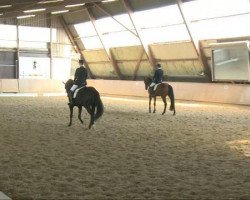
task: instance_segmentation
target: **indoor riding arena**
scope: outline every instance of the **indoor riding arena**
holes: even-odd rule
[[[233,199],[250,200],[250,30],[250,0],[0,0],[0,200],[48,200],[52,199],[73,200],[125,200],[136,199],[140,200],[191,199]]]

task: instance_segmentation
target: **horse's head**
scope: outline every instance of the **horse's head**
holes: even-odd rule
[[[74,82],[72,79],[69,79],[65,84],[65,89],[67,93],[68,93],[72,86],[73,86]]]
[[[145,89],[146,91],[152,82],[152,79],[150,77],[145,77],[144,79]]]

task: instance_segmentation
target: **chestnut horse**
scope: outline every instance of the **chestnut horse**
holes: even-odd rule
[[[156,109],[156,98],[157,96],[161,96],[162,100],[164,103],[164,109],[162,115],[164,115],[165,114],[167,105],[166,96],[169,96],[171,103],[170,107],[170,111],[173,111],[173,115],[175,115],[176,111],[175,110],[175,103],[174,94],[172,86],[167,83],[162,83],[158,85],[156,90],[154,92],[154,87],[150,87],[150,84],[153,82],[151,78],[150,77],[146,77],[145,79],[144,77],[145,90],[148,90],[149,98],[149,113],[151,113],[151,99],[154,98],[154,108],[153,113],[155,113]]]

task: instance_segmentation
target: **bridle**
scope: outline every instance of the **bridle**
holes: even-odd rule
[[[147,90],[152,82],[152,80],[148,77],[144,79],[145,87],[146,91]]]

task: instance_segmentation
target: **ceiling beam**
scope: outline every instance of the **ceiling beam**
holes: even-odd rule
[[[138,35],[138,38],[140,42],[143,47],[143,48],[146,53],[146,55],[150,64],[153,69],[157,68],[156,67],[156,65],[155,60],[149,48],[149,44],[144,40],[143,39],[140,32],[139,28],[135,25],[134,20],[134,13],[130,4],[129,0],[122,0],[125,8],[128,14],[132,24],[135,30],[137,35]]]
[[[88,71],[88,73],[90,77],[90,78],[94,79],[95,78],[91,71],[90,67],[88,66],[88,62],[87,64],[85,57],[84,59],[84,54],[83,54],[81,49],[80,48],[78,44],[74,39],[74,37],[73,37],[71,32],[67,25],[67,24],[64,18],[62,17],[64,16],[60,16],[60,20],[63,27],[66,33],[72,44],[75,51],[78,52],[85,61],[85,65]]]
[[[16,51],[16,79],[17,79],[21,78],[19,76],[20,72],[19,74],[20,70],[20,45],[19,30],[19,26],[17,21],[16,23],[16,27],[17,31],[16,32],[17,36],[16,45],[17,46]],[[19,86],[18,84],[18,88],[19,90]],[[19,85],[19,80],[18,83]]]
[[[87,12],[89,16],[91,22],[96,32],[103,47],[103,48],[105,51],[109,60],[111,63],[119,79],[123,79],[123,77],[118,66],[118,65],[115,60],[110,49],[107,45],[104,44],[103,37],[102,33],[100,32],[96,26],[96,22],[95,22],[96,20],[91,10],[89,9],[91,8],[87,8]]]
[[[205,68],[205,69],[204,71],[206,76],[208,76],[209,80],[212,81],[212,72],[210,67],[208,63],[209,58],[206,57],[204,50],[202,46],[202,42],[200,40],[198,44],[199,44],[199,46],[200,58]]]
[[[53,31],[52,22],[52,17],[51,19],[50,14],[46,14],[48,15],[48,23],[47,21],[50,31],[50,37],[49,48],[50,64],[50,79],[54,78],[53,77],[52,74],[53,76],[53,46],[52,42],[53,38],[52,39],[53,35]]]
[[[97,7],[108,16],[110,17],[119,24],[134,35],[135,36],[138,38],[138,35],[131,30],[116,19],[107,11],[101,6],[100,5],[95,3],[96,7]]]
[[[183,20],[186,27],[186,29],[188,32],[189,36],[191,40],[191,42],[196,52],[197,56],[198,58],[199,56],[198,40],[194,39],[194,37],[190,29],[190,24],[188,20],[187,20],[183,10],[183,4],[182,0],[176,0],[177,4],[178,7]]]
[[[134,80],[138,79],[137,78],[137,75],[139,70],[140,64],[142,60],[144,53],[145,52],[143,48],[141,48],[140,54],[135,67],[134,74]]]
[[[177,5],[179,9],[180,13],[182,17],[187,30],[191,40],[193,47],[194,48],[198,58],[200,62],[203,66],[206,72],[206,75],[210,78],[208,79],[212,80],[211,74],[211,70],[208,64],[205,60],[204,56],[201,55],[202,53],[200,49],[199,41],[193,35],[191,31],[190,24],[190,23],[187,19],[184,12],[183,7],[183,1],[181,0],[176,0]]]

